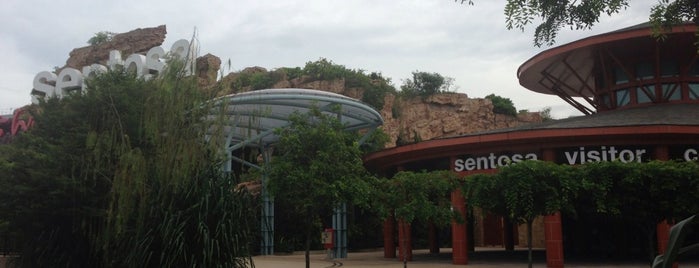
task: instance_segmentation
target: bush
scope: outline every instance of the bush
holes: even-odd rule
[[[509,98],[505,98],[492,94],[489,95],[484,98],[491,100],[493,104],[493,112],[499,114],[503,114],[507,115],[516,116],[517,115],[517,111],[513,103]]]

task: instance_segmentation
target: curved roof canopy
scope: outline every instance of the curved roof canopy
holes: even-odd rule
[[[663,43],[659,43],[652,35],[651,25],[647,22],[638,25],[582,39],[543,51],[525,62],[519,68],[517,74],[520,84],[530,90],[540,93],[556,95],[566,101],[585,114],[595,113],[587,106],[596,106],[593,99],[597,93],[596,79],[595,74],[605,67],[600,62],[601,58],[609,58],[618,65],[623,59],[618,58],[614,51],[631,52],[638,54],[642,51],[656,52]],[[669,35],[686,35],[693,39],[696,28],[692,23],[673,27]],[[583,98],[588,104],[581,103],[573,99],[574,97]]]
[[[294,112],[305,113],[315,106],[324,113],[338,116],[348,131],[363,130],[369,130],[362,139],[368,138],[369,133],[382,124],[383,120],[379,113],[369,106],[355,99],[342,95],[324,91],[305,89],[289,88],[291,89],[269,89],[246,92],[224,96],[213,100],[213,105],[209,119],[214,121],[220,112],[225,112],[225,122],[218,125],[223,127],[209,130],[208,137],[219,135],[225,137],[227,151],[233,151],[246,146],[262,148],[277,141],[279,137],[274,133],[275,129],[289,125],[288,117]],[[218,135],[214,131],[219,131]]]

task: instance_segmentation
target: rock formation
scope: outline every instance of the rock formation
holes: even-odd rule
[[[407,99],[399,97],[395,94],[389,94],[385,96],[383,108],[379,111],[384,119],[383,129],[391,139],[387,146],[392,147],[399,143],[410,143],[444,137],[463,135],[483,131],[512,127],[523,124],[538,122],[542,120],[538,113],[528,113],[512,116],[493,113],[493,103],[487,99],[470,99],[466,94],[454,93],[441,93],[424,98],[416,97]],[[90,46],[74,49],[70,54],[66,67],[80,68],[93,63],[105,63],[109,56],[109,51],[114,50],[122,51],[122,56],[137,53],[145,54],[149,48],[161,45],[165,39],[166,29],[164,25],[158,27],[138,29],[125,33],[115,35],[111,41],[94,46]],[[228,74],[217,81],[221,63],[219,58],[209,53],[197,59],[196,73],[202,88],[210,88],[216,85],[221,85],[222,90],[219,95],[235,93],[232,85],[238,76],[269,71],[261,67],[249,67],[241,71]],[[301,88],[322,90],[345,95],[357,99],[362,99],[364,89],[346,86],[345,79],[323,80],[314,80],[302,76],[291,79],[281,79],[273,84],[271,88]]]
[[[114,35],[111,40],[97,45],[78,48],[71,51],[65,67],[75,68],[79,70],[86,66],[96,63],[105,64],[109,57],[110,50],[119,50],[122,54],[127,56],[135,53],[144,54],[151,48],[162,45],[165,39],[166,33],[166,25],[150,28],[141,28],[124,33]]]

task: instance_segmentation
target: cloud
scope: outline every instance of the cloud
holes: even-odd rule
[[[4,60],[9,69],[0,69],[1,107],[16,107],[28,103],[29,88],[36,73],[63,65],[72,49],[86,45],[86,41],[98,31],[123,32],[138,28],[167,25],[168,33],[164,48],[179,39],[189,39],[196,29],[202,52],[217,55],[224,61],[231,60],[233,71],[256,65],[270,69],[300,66],[323,57],[350,68],[381,72],[398,86],[416,70],[434,72],[455,78],[455,84],[472,97],[482,97],[491,93],[512,99],[518,109],[539,110],[544,107],[566,107],[566,103],[556,98],[530,92],[518,85],[516,71],[520,64],[544,49],[533,47],[532,26],[523,32],[505,30],[503,10],[506,1],[475,1],[474,7],[445,0],[379,1],[362,0],[344,1],[309,0],[267,1],[217,1],[197,2],[176,0],[164,1],[124,1],[6,0],[0,12],[0,46],[7,55]],[[629,26],[646,20],[652,1],[632,2],[632,8],[609,18],[603,17],[592,31],[560,31],[558,45],[594,34]]]

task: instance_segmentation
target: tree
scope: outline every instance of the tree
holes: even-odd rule
[[[289,117],[289,126],[275,130],[280,139],[275,145],[275,151],[271,163],[267,166],[269,191],[276,201],[283,202],[292,208],[286,213],[293,213],[306,221],[299,224],[304,227],[306,267],[310,266],[309,252],[312,239],[318,236],[314,234],[320,233],[323,216],[331,214],[333,209],[346,202],[362,205],[368,202],[371,178],[364,168],[356,134],[345,130],[344,126],[335,116],[322,113],[317,106],[305,114],[295,113]]]
[[[375,199],[376,203],[375,207],[380,211],[380,216],[387,217],[394,216],[399,222],[400,232],[409,232],[408,226],[416,220],[426,220],[438,225],[448,224],[452,220],[465,221],[459,215],[452,211],[449,197],[449,193],[457,188],[457,181],[456,174],[450,171],[415,172],[407,171],[401,171],[388,180],[383,180]],[[405,252],[407,246],[405,241],[399,241],[405,267],[407,264],[408,252]]]
[[[453,78],[443,76],[437,73],[433,73],[414,71],[412,74],[412,80],[407,79],[403,81],[405,83],[400,87],[403,93],[409,96],[420,96],[425,97],[444,92],[448,92],[453,83]]]
[[[699,166],[693,162],[655,161],[644,163],[623,163],[616,161],[608,162],[588,163],[579,170],[577,175],[585,186],[584,193],[580,196],[587,196],[592,198],[592,204],[587,200],[578,201],[578,206],[581,211],[591,208],[609,218],[623,222],[631,229],[637,230],[637,234],[645,236],[646,242],[646,250],[649,262],[657,254],[655,245],[656,225],[665,220],[672,221],[689,216],[699,210],[699,199],[695,194],[699,181],[696,176],[699,172]]]
[[[500,213],[514,222],[527,225],[528,266],[532,268],[532,224],[535,218],[540,216],[549,215],[562,210],[571,210],[573,200],[580,186],[575,181],[570,179],[570,173],[567,166],[556,165],[550,162],[530,160],[503,167],[496,175],[480,175],[468,178],[465,191],[470,205],[479,207],[495,213]]]
[[[620,12],[628,7],[630,0],[599,0],[577,1],[548,1],[526,0],[508,0],[505,7],[506,25],[507,29],[518,29],[523,30],[528,26],[538,20],[542,22],[535,28],[534,43],[537,47],[544,45],[550,46],[554,44],[559,30],[564,27],[578,30],[583,29],[590,29],[604,13],[609,16]],[[671,25],[675,25],[689,21],[699,24],[699,1],[693,0],[661,0],[651,9],[649,19],[654,29],[654,33],[656,37],[662,38],[664,29]],[[473,0],[461,0],[462,4],[466,3],[473,5]]]
[[[508,115],[515,116],[517,115],[517,111],[512,101],[508,98],[506,98],[492,94],[485,96],[485,99],[490,99],[493,104],[493,112],[495,113]]]
[[[205,141],[203,133],[212,122],[202,120],[210,111],[204,102],[210,98],[199,93],[195,79],[182,77],[178,62],[171,62],[163,77],[146,81],[122,70],[109,72],[88,81],[88,91],[59,99],[54,98],[42,103],[33,115],[36,121],[35,127],[8,145],[0,147],[0,220],[10,233],[22,242],[20,264],[29,267],[162,267],[185,266],[208,267],[242,267],[250,264],[252,234],[250,217],[255,211],[249,196],[243,192],[234,190],[235,180],[221,172],[220,144]]]
[[[115,34],[115,33],[107,31],[100,31],[102,32],[95,33],[95,35],[88,40],[87,43],[93,46],[101,44],[107,42],[111,41]]]

